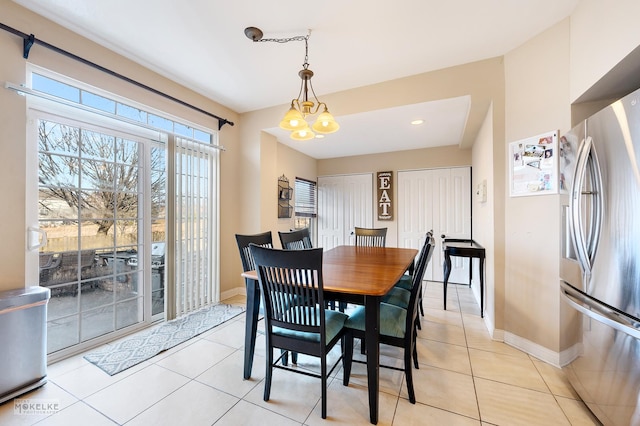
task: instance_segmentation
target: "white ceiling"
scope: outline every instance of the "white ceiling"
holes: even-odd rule
[[[348,0],[299,1],[289,0],[235,0],[231,1],[209,0],[14,0],[15,2],[222,104],[240,113],[281,105],[284,114],[290,102],[298,93],[300,80],[297,75],[304,61],[304,42],[254,43],[244,36],[244,28],[254,26],[264,30],[264,38],[284,38],[311,33],[309,40],[309,64],[314,73],[313,86],[319,98],[323,95],[502,55],[570,15],[579,0],[398,0],[394,1]],[[329,105],[342,129],[320,140],[295,142],[276,127],[267,130],[292,147],[317,159],[405,149],[460,144],[472,100],[468,96],[352,115],[340,115],[340,105]],[[423,118],[426,124],[407,127],[407,117]],[[17,28],[23,32],[38,35],[34,28]]]

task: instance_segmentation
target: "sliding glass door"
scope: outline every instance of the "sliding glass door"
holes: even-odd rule
[[[46,244],[40,249],[40,285],[51,289],[52,294],[48,310],[48,353],[54,352],[142,322],[145,317],[145,304],[152,306],[153,314],[161,314],[164,309],[164,216],[166,171],[164,167],[165,150],[155,142],[110,130],[59,119],[40,118],[37,123],[38,135],[39,226],[47,235]],[[145,244],[145,218],[152,215],[148,229],[153,236],[151,247]],[[146,289],[144,284],[151,277],[151,290]]]

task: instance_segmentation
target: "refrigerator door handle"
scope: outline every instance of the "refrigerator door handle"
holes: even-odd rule
[[[640,340],[640,329],[637,328],[640,324],[632,319],[627,317],[613,309],[583,294],[564,281],[560,281],[561,293],[565,302],[586,316]]]
[[[582,141],[578,151],[577,160],[571,189],[570,206],[570,213],[569,223],[571,231],[570,234],[572,238],[576,252],[577,259],[582,270],[586,282],[591,273],[591,263],[588,255],[584,232],[582,225],[582,211],[581,207],[582,201],[582,192],[590,149],[592,142],[592,138],[588,137]]]
[[[578,153],[578,158],[573,181],[572,194],[570,201],[570,226],[577,257],[583,273],[585,287],[589,281],[599,242],[602,223],[602,209],[603,189],[602,178],[597,154],[592,137],[588,136],[583,142]],[[585,192],[584,184],[588,172],[590,188]],[[583,214],[587,217],[588,223],[586,223]],[[582,210],[588,208],[587,212]]]

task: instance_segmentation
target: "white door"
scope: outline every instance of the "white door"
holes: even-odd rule
[[[339,245],[350,245],[355,243],[355,238],[352,234],[355,226],[362,227],[373,227],[373,174],[357,174],[355,175],[327,176],[318,178],[318,236],[319,246],[329,249]]]
[[[425,233],[433,229],[433,205],[432,198],[434,182],[434,175],[432,170],[418,170],[410,172],[398,172],[398,207],[397,211],[398,219],[398,247],[405,248],[413,248],[419,250],[424,242]],[[433,259],[425,273],[425,279],[432,280]],[[434,234],[438,241],[439,236]]]
[[[404,171],[398,172],[398,246],[403,247],[419,248],[424,240],[424,234],[432,229],[436,244],[431,263],[425,274],[425,280],[443,281],[441,236],[444,235],[448,238],[471,238],[470,181],[470,167],[459,168]],[[452,270],[449,282],[468,283],[469,262],[465,259],[452,258]]]
[[[342,176],[318,177],[318,241],[317,246],[328,249],[343,244],[344,233],[343,226],[343,219],[344,215],[343,208],[342,183]]]
[[[345,244],[355,245],[355,237],[354,228],[357,227],[373,228],[373,177],[370,173],[369,174],[353,175],[344,176],[343,193],[344,197],[345,217]]]

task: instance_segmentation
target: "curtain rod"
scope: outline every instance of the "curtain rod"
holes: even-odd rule
[[[38,44],[44,47],[89,66],[141,88],[168,99],[181,105],[192,109],[218,120],[218,131],[226,124],[233,126],[233,122],[218,116],[158,90],[132,79],[88,60],[38,39],[32,34],[29,35],[4,24],[0,23],[0,28],[23,39],[23,55],[24,59],[28,59],[29,52],[34,44]]]

